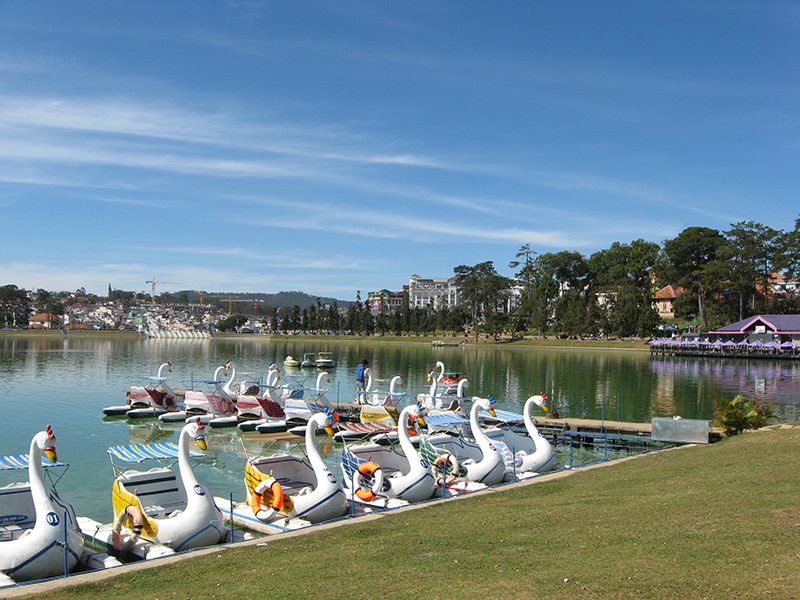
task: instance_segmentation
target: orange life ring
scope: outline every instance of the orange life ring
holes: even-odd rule
[[[438,473],[441,469],[443,477],[436,482],[440,483],[444,483],[445,487],[451,485],[457,479],[460,467],[456,456],[450,453],[443,453],[438,456],[434,462],[434,467],[437,472]],[[450,475],[445,481],[443,476],[450,472]]]
[[[271,477],[268,477],[260,482],[256,487],[251,494],[250,502],[250,506],[255,516],[260,520],[265,522],[270,520],[274,517],[275,513],[283,507],[284,501],[284,492],[282,487],[278,481]],[[262,501],[270,507],[266,511],[262,507]]]
[[[373,462],[365,462],[360,465],[358,469],[354,474],[354,483],[355,495],[363,501],[368,502],[374,500],[383,487],[384,479],[383,473],[379,465]],[[372,485],[369,487],[365,481],[365,476],[371,476],[373,480]]]

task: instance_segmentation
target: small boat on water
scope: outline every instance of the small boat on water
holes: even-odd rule
[[[129,389],[127,393],[127,404],[107,407],[103,411],[106,416],[120,416],[124,415],[130,418],[152,418],[164,413],[177,410],[176,399],[176,394],[166,382],[167,378],[165,372],[171,373],[171,362],[166,362],[160,365],[156,376],[129,376]]]
[[[284,359],[283,364],[284,368],[295,369],[299,368],[301,365],[301,360],[297,359],[290,355]]]
[[[77,565],[83,550],[84,543],[74,511],[71,505],[60,498],[50,477],[50,469],[56,467],[67,468],[66,463],[57,463],[56,438],[48,425],[45,430],[38,433],[32,438],[29,455],[0,457],[0,470],[28,470],[28,482],[15,482],[0,488],[0,573],[9,578],[8,584],[65,575]],[[48,482],[44,479],[47,470]]]
[[[317,366],[317,357],[316,353],[304,353],[304,356],[300,366],[303,368],[312,368]]]
[[[316,354],[316,367],[326,369],[335,367],[335,361],[333,357],[333,353],[328,351],[323,351]]]
[[[116,474],[112,489],[113,524],[102,526],[88,519],[81,522],[84,535],[92,538],[96,544],[122,554],[130,553],[143,558],[152,558],[154,552],[160,556],[183,550],[213,545],[225,540],[229,533],[224,526],[224,517],[215,504],[209,488],[199,482],[194,473],[192,459],[206,456],[190,450],[190,443],[195,442],[200,450],[206,450],[203,423],[198,419],[182,428],[177,446],[172,443],[114,446],[108,450]],[[114,459],[130,465],[153,459],[173,462],[177,459],[178,471],[162,466],[143,471],[118,465]]]

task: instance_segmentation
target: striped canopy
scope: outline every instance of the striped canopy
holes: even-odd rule
[[[27,469],[29,466],[29,454],[21,454],[23,455],[6,456],[0,457],[0,470],[10,470]],[[42,456],[41,463],[43,468],[67,466],[67,463],[58,462],[54,463],[49,461],[46,456]]]
[[[157,443],[137,445],[121,445],[108,448],[107,453],[125,462],[132,463],[137,463],[151,459],[174,459],[178,457],[178,445],[169,442],[167,443]],[[195,458],[204,457],[205,454],[190,451],[190,456]]]

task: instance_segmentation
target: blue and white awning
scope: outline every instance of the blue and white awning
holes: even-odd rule
[[[504,410],[502,409],[495,409],[496,417],[492,417],[488,412],[481,410],[479,412],[479,416],[485,419],[489,418],[492,419],[496,418],[498,420],[504,422],[508,422],[521,421],[524,419],[522,414]]]
[[[23,455],[6,456],[0,457],[0,470],[10,470],[27,469],[29,466],[29,454],[21,454]],[[63,467],[68,464],[59,462],[54,463],[49,461],[45,456],[42,456],[41,463],[43,468],[56,467]]]
[[[132,463],[138,463],[145,460],[156,459],[174,459],[178,457],[178,446],[170,442],[165,443],[157,443],[137,445],[122,445],[110,447],[107,452],[113,456],[125,462]],[[204,454],[190,451],[190,457],[197,458],[207,456]]]

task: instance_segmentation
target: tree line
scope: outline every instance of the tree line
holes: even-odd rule
[[[656,290],[671,284],[680,293],[675,302],[676,317],[696,322],[699,330],[708,331],[756,314],[783,314],[800,312],[800,292],[796,289],[781,293],[775,291],[775,273],[791,279],[800,275],[800,221],[798,217],[792,230],[777,230],[753,221],[734,223],[726,232],[704,227],[690,227],[660,245],[640,239],[627,244],[615,242],[612,246],[586,257],[575,251],[537,254],[528,244],[521,247],[508,267],[516,270],[516,281],[499,275],[491,261],[472,266],[461,265],[453,269],[459,284],[462,301],[467,308],[473,330],[491,333],[500,329],[574,335],[600,333],[613,336],[651,336],[663,322],[651,300]],[[521,287],[518,306],[508,311],[509,289],[516,283]]]
[[[651,300],[656,290],[669,284],[682,291],[674,303],[676,314],[683,321],[695,321],[698,329],[708,331],[756,314],[800,313],[800,292],[774,293],[773,273],[790,278],[800,276],[800,217],[791,230],[777,230],[754,221],[734,222],[726,232],[706,227],[690,227],[660,245],[640,239],[627,243],[616,243],[587,257],[574,250],[539,254],[528,244],[521,246],[509,264],[515,278],[500,276],[492,261],[454,267],[460,298],[459,307],[439,309],[412,307],[406,294],[399,310],[389,312],[386,306],[372,312],[367,301],[361,301],[360,291],[346,309],[340,310],[336,301],[324,305],[318,297],[315,304],[278,307],[251,305],[249,312],[274,332],[313,331],[392,334],[420,334],[433,331],[495,335],[504,331],[564,335],[651,336],[663,322]],[[13,285],[0,286],[0,327],[25,327],[28,320],[28,292]],[[40,289],[32,295],[37,312],[58,316],[65,312],[59,295]],[[109,287],[109,299],[121,302],[124,308],[150,299],[145,294],[113,290]],[[218,324],[223,329],[240,329],[249,318],[238,312]],[[74,294],[89,303],[103,300],[80,289]],[[158,303],[176,302],[184,299],[164,292]],[[513,307],[510,302],[514,285],[519,290]],[[228,304],[218,298],[215,305]]]

